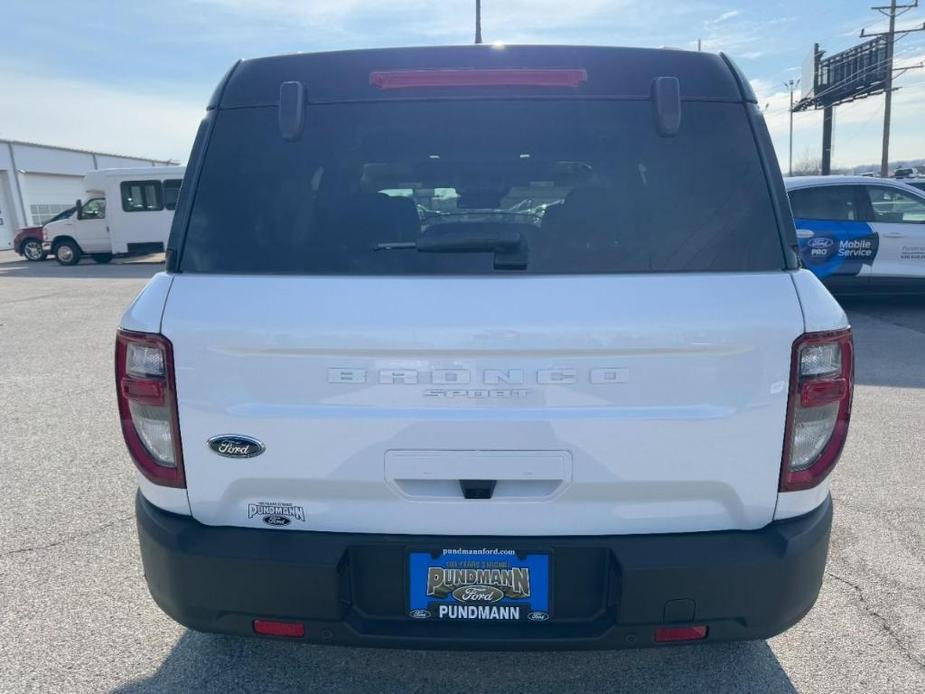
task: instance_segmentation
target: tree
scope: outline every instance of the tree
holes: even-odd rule
[[[814,156],[809,149],[805,149],[799,159],[794,162],[793,167],[793,176],[819,175],[821,172],[821,159]]]

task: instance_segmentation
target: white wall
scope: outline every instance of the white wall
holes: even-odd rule
[[[29,173],[43,173],[66,174],[82,176],[88,171],[94,169],[93,155],[88,153],[48,148],[38,146],[18,144],[13,143],[13,147],[16,166],[19,170]]]
[[[8,185],[9,181],[6,172],[0,171],[0,250],[6,250],[12,248],[12,241],[18,227],[16,216],[14,212],[11,193]]]
[[[4,213],[4,222],[15,236],[15,231],[27,224],[25,213],[19,203],[19,198],[17,190],[17,182],[14,176],[14,169],[11,157],[11,147],[9,143],[0,140],[0,179],[0,183],[4,183],[7,203]],[[1,250],[7,246],[0,246]]]
[[[113,156],[97,154],[97,168],[101,169],[108,168],[130,168],[148,166],[153,166],[152,161],[148,160]],[[159,162],[161,166],[165,162]]]

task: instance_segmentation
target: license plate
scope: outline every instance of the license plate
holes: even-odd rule
[[[549,553],[521,553],[505,548],[484,548],[476,549],[452,548],[433,551],[413,551],[409,553],[409,616],[415,619],[445,621],[492,621],[503,622],[520,621],[545,622],[551,617]]]

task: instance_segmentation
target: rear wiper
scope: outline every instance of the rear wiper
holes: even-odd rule
[[[413,249],[419,252],[450,253],[493,252],[495,268],[524,268],[527,264],[527,247],[520,232],[512,229],[452,229],[449,224],[446,228],[431,228],[426,233],[419,235],[416,241],[403,242],[399,241],[378,243],[373,250],[390,250]]]

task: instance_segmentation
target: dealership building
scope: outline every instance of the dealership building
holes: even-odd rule
[[[53,216],[74,205],[75,200],[86,197],[83,187],[83,176],[94,169],[170,165],[178,162],[118,155],[17,141],[0,139],[0,251],[11,248],[13,238],[21,227],[42,224]]]

